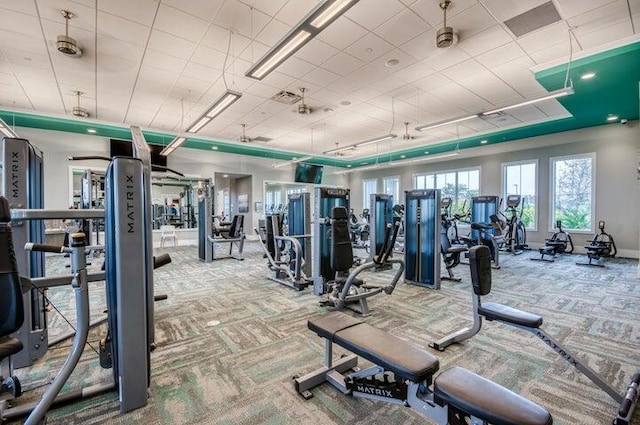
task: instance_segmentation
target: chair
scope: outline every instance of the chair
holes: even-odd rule
[[[160,227],[161,233],[161,247],[165,247],[165,241],[171,240],[174,246],[178,246],[178,238],[176,232],[176,227],[172,225],[163,225]]]

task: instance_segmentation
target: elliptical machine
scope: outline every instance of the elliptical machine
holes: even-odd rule
[[[557,220],[556,223],[557,230],[550,238],[545,240],[545,246],[539,249],[541,256],[540,258],[530,258],[534,261],[541,261],[554,262],[554,259],[557,254],[568,253],[572,253],[574,249],[574,246],[570,235],[562,229],[562,224],[561,220]],[[551,259],[544,258],[546,255],[552,255]]]
[[[520,206],[522,199],[521,195],[508,195],[506,201],[506,209],[504,214],[501,213],[506,220],[507,227],[504,239],[503,249],[516,255],[522,254],[525,249],[529,249],[526,243],[526,231],[525,226],[521,218],[524,210],[524,201],[518,214],[517,207]]]
[[[451,215],[451,208],[452,198],[446,197],[441,199],[441,227],[440,244],[442,257],[449,276],[441,276],[441,279],[449,280],[459,282],[461,279],[454,276],[452,269],[456,267],[460,262],[461,253],[468,251],[468,247],[458,240],[457,223],[458,214]],[[453,233],[453,239],[450,237]]]

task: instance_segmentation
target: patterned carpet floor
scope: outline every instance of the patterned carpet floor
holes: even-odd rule
[[[127,414],[120,414],[115,392],[50,411],[48,424],[316,424],[414,424],[430,422],[408,408],[344,396],[327,383],[317,388],[309,402],[298,396],[290,382],[292,375],[307,373],[323,365],[323,341],[305,327],[307,320],[327,313],[310,290],[298,292],[265,279],[268,272],[258,243],[246,243],[244,262],[228,259],[206,264],[199,262],[196,247],[165,248],[174,261],[155,272],[156,293],[168,294],[168,300],[156,303],[156,349],[152,354],[152,381],[148,406]],[[486,323],[479,335],[442,353],[428,348],[428,343],[471,323],[470,280],[468,266],[461,265],[454,270],[463,282],[443,282],[439,292],[401,282],[391,296],[380,295],[370,299],[371,315],[363,320],[429,351],[440,359],[441,371],[455,365],[466,367],[540,404],[551,412],[557,425],[609,425],[617,408],[612,399],[530,334],[500,324]],[[522,256],[501,255],[502,269],[493,271],[493,291],[486,299],[543,315],[543,327],[622,394],[631,376],[640,369],[640,281],[637,277],[638,260],[613,259],[603,268],[575,266],[581,256],[564,256],[551,263],[529,261],[537,252],[525,252]],[[65,360],[69,344],[53,349],[32,367],[17,371],[27,393],[18,402],[35,400]],[[99,367],[96,353],[89,346],[63,391],[111,381],[111,372]],[[50,300],[74,322],[73,301],[69,287],[49,290]],[[100,317],[105,305],[103,283],[91,284],[92,317]],[[68,273],[63,256],[46,257],[48,274]],[[69,328],[56,312],[50,315],[49,327],[52,336]],[[389,271],[366,275],[369,282],[383,283],[391,278]],[[104,327],[93,330],[90,336],[94,348],[104,332]],[[631,424],[640,425],[640,411]],[[346,351],[336,347],[336,357]],[[98,258],[91,267],[101,266]]]

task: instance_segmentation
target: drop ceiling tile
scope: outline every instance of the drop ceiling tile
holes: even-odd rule
[[[191,62],[188,63],[178,81],[180,86],[190,89],[197,93],[203,93],[215,82],[221,79],[221,72],[217,70],[213,70]]]
[[[462,62],[470,58],[469,55],[457,46],[453,46],[446,49],[439,49],[437,52],[425,59],[425,63],[438,71],[445,69]]]
[[[74,17],[69,22],[69,35],[76,38],[76,31],[81,30],[85,30],[93,32],[95,21],[95,11],[93,3],[90,7],[64,0],[55,5],[50,2],[38,2],[39,10],[42,21],[59,24],[62,28],[62,32],[58,34],[64,34],[65,21],[61,14],[60,10],[68,10],[74,13]]]
[[[236,0],[227,0],[219,11],[214,21],[216,25],[228,30],[232,29],[244,36],[250,38],[260,33],[270,20],[269,16],[254,8],[253,11],[245,4]]]
[[[182,59],[188,60],[196,47],[196,43],[191,42],[182,38],[178,37],[156,29],[154,29],[147,47],[169,55]]]
[[[482,132],[486,131],[495,130],[496,126],[487,121],[477,118],[479,119],[474,119],[466,121],[460,124],[460,128],[464,128],[472,132]]]
[[[381,37],[390,43],[398,47],[406,43],[406,42],[431,29],[431,27],[427,24],[411,10],[406,9],[375,29],[374,33]]]
[[[7,51],[7,48],[12,48],[17,45],[20,45],[20,50],[26,54],[23,55],[27,58],[30,53],[47,55],[46,45],[40,33],[35,34],[37,35],[28,36],[0,29],[0,47]]]
[[[360,68],[365,65],[364,62],[354,57],[342,52],[341,52],[324,62],[322,67],[328,70],[343,76],[345,76]]]
[[[400,12],[405,10],[405,6],[401,4],[398,0],[369,0],[367,1],[361,1],[355,4],[352,8],[347,11],[345,15],[352,20],[367,29],[372,30],[379,26]]]
[[[408,53],[417,60],[422,60],[438,52],[438,50],[436,43],[436,29],[430,29],[405,43],[401,47],[402,50]]]
[[[412,64],[407,67],[400,70],[393,75],[404,80],[407,82],[413,82],[417,80],[422,79],[436,72],[428,65],[423,61]]]
[[[587,24],[577,28],[574,31],[576,38],[584,49],[594,48],[604,44],[625,38],[633,35],[633,29],[629,18],[623,18],[608,24],[602,25],[596,24],[598,23]]]
[[[430,94],[449,102],[467,113],[475,113],[485,108],[490,108],[492,105],[476,94],[472,88],[468,88],[470,84],[462,84],[467,80],[464,80],[459,83],[451,83],[431,91]]]
[[[98,4],[99,9],[112,14],[147,26],[151,26],[153,22],[159,2],[155,0],[137,0],[133,1],[127,0],[110,0],[108,1],[100,1]]]
[[[493,72],[496,75],[525,98],[543,94],[546,90],[536,81],[534,73],[529,70],[536,64],[529,58],[523,57],[502,65],[491,68]]]
[[[317,0],[296,0],[294,1],[288,1],[278,12],[277,19],[278,19],[292,26],[295,25],[312,10],[317,6]]]
[[[341,50],[354,43],[367,34],[367,30],[347,18],[343,16],[335,21],[317,36],[318,39],[332,46]]]
[[[253,7],[270,16],[274,17],[278,15],[280,11],[287,1],[288,0],[271,0],[265,1],[253,2]],[[206,1],[211,1],[209,0],[203,0]]]
[[[550,45],[545,48],[530,53],[529,56],[538,64],[543,64],[559,59],[568,59],[569,55],[569,50],[568,39],[566,43],[559,43]],[[574,42],[574,54],[576,51],[575,40]]]
[[[571,115],[560,103],[557,99],[551,99],[546,101],[538,102],[534,105],[548,116],[554,118],[559,118],[571,116]]]
[[[120,40],[125,41],[131,44],[143,47],[145,46],[151,30],[151,28],[122,18],[105,12],[99,12],[98,20],[99,24],[99,35],[108,36]]]
[[[290,57],[278,67],[279,72],[292,76],[296,78],[300,78],[308,73],[312,70],[316,68],[316,66],[310,63],[298,58],[294,57]]]
[[[441,74],[454,81],[468,77],[473,75],[479,73],[486,71],[486,68],[479,63],[474,59],[468,59],[468,60],[452,66],[441,71]]]
[[[181,0],[163,0],[163,3],[174,8],[206,21],[210,21],[215,17],[223,3],[222,1],[200,0],[191,0],[187,1]]]
[[[458,44],[460,48],[472,56],[476,56],[512,42],[513,38],[509,34],[501,25],[495,25],[472,36],[461,38]]]
[[[19,81],[28,80],[35,80],[43,82],[55,82],[54,77],[50,70],[34,67],[23,65],[14,64],[12,67],[15,74]]]
[[[587,31],[612,23],[624,18],[629,18],[629,14],[627,4],[625,0],[617,0],[610,3],[605,6],[594,9],[574,17],[568,20],[569,25],[574,28],[574,31],[580,30]]]
[[[523,36],[517,40],[524,51],[530,54],[539,50],[547,48],[548,46],[562,42],[566,45],[567,55],[569,50],[569,35],[567,25],[565,21],[560,21],[560,22],[550,25]]]
[[[526,54],[520,47],[517,42],[512,42],[493,49],[476,57],[477,60],[486,67],[490,69],[495,66],[497,66],[514,60],[525,56]]]
[[[337,74],[319,67],[312,70],[303,77],[302,76],[302,80],[312,82],[317,85],[324,87],[329,85],[340,78],[340,75]]]
[[[178,74],[182,71],[187,62],[185,60],[169,55],[162,53],[152,49],[147,49],[144,56],[143,64],[148,66]]]
[[[33,2],[27,2],[11,0],[0,0],[0,9],[13,11],[31,15],[37,16],[35,5]],[[4,10],[3,13],[4,16]]]
[[[372,33],[367,33],[366,35],[345,49],[345,52],[367,63],[368,63],[385,54],[394,49],[394,46]]]
[[[257,36],[256,40],[269,46],[273,46],[285,36],[291,28],[290,26],[276,19],[272,19],[262,30]]]
[[[1,70],[4,68],[6,72],[11,72],[9,68],[9,64],[16,64],[36,67],[48,70],[52,69],[51,68],[49,57],[46,53],[30,53],[27,55],[24,51],[15,49],[3,49],[4,56],[0,55],[0,72],[4,72]]]
[[[196,49],[190,61],[215,69],[222,70],[225,58],[225,54],[217,50],[201,45],[196,48]],[[228,59],[228,66],[229,64],[231,59]]]
[[[396,90],[407,85],[407,83],[403,80],[394,76],[395,75],[390,75],[380,80],[375,83],[377,90],[383,93],[391,92]]]
[[[339,101],[344,99],[344,95],[338,92],[336,92],[327,87],[314,91],[311,95],[314,99],[325,104],[335,104],[339,103]]]
[[[154,28],[184,39],[194,42],[199,42],[207,30],[208,22],[169,6],[161,4],[155,21]]]
[[[539,109],[534,105],[528,105],[517,108],[508,111],[508,114],[523,122],[528,122],[546,119],[547,115],[545,114]]]
[[[466,88],[484,99],[482,103],[475,105],[480,107],[468,112],[477,112],[483,109],[491,109],[493,105],[501,105],[523,99],[520,95],[504,82],[489,71],[484,71],[458,81],[460,85]]]
[[[467,9],[448,20],[448,25],[454,28],[454,31],[458,33],[460,40],[471,37],[475,34],[479,33],[497,24],[496,20],[479,4],[478,4]]]
[[[606,5],[612,2],[609,0],[591,0],[587,1],[581,0],[563,0],[559,2],[559,10],[561,15],[564,19],[568,19],[584,13],[589,11]]]
[[[443,12],[439,5],[440,1],[426,0],[419,0],[410,6],[413,11],[437,30],[443,26]],[[461,13],[471,7],[478,4],[478,0],[456,0],[451,3],[447,12],[447,20]]]
[[[340,51],[332,46],[324,42],[314,38],[297,52],[294,56],[316,65],[320,65]]]
[[[274,71],[267,75],[261,82],[264,84],[280,89],[284,88],[296,81],[296,78],[280,72],[278,71]]]
[[[484,0],[484,4],[487,8],[498,20],[502,22],[528,11],[545,3],[550,0]]]

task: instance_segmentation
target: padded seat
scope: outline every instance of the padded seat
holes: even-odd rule
[[[447,253],[459,253],[463,252],[468,251],[468,247],[465,245],[464,245],[455,244],[446,249]]]
[[[322,337],[332,341],[359,356],[368,360],[385,369],[394,373],[399,377],[417,383],[427,380],[439,369],[439,360],[430,354],[382,330],[375,328],[352,317],[339,312],[335,312],[316,319],[308,321],[308,328]]]
[[[10,338],[0,338],[0,360],[18,353],[23,349],[23,345],[19,339],[14,338]]]
[[[454,406],[468,414],[481,418],[495,425],[549,425],[553,423],[551,415],[545,409],[499,385],[480,376],[468,370],[458,367],[454,367],[443,372],[434,381],[434,396],[436,402],[449,404]]]
[[[500,304],[496,303],[482,303],[477,312],[488,320],[495,320],[531,328],[537,328],[541,326],[543,322],[542,317],[534,314]]]

